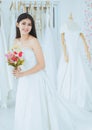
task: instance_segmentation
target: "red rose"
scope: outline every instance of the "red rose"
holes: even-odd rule
[[[16,50],[15,52],[14,50],[14,54],[17,54]]]
[[[18,59],[19,58],[14,56],[11,58],[13,61],[17,61]]]
[[[23,52],[19,52],[18,56],[19,54],[19,57],[22,57]]]

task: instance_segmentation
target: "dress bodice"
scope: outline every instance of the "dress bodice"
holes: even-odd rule
[[[65,33],[65,39],[66,45],[69,51],[74,51],[72,50],[77,51],[78,51],[79,43],[78,45],[79,41],[78,43],[79,37],[79,31],[72,31],[67,29]]]
[[[24,64],[22,66],[22,70],[26,70],[31,68],[36,65],[37,62],[36,59],[35,55],[32,49],[25,47],[22,48],[22,49],[24,61]]]
[[[78,30],[74,30],[67,28],[65,30],[65,41],[67,49],[68,52],[71,57],[77,55],[78,55],[79,50],[80,46],[79,48],[80,44],[79,40],[80,38],[80,31]]]
[[[81,33],[80,27],[75,23],[73,22],[69,22],[63,26],[61,30],[61,33],[65,32],[63,33],[65,33],[65,37],[66,47],[67,47],[68,53],[72,55],[73,52],[73,54],[78,53],[79,49],[79,45],[80,31]]]

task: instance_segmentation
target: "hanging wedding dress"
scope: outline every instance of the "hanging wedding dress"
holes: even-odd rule
[[[3,62],[1,63],[2,67],[1,68],[5,69],[1,71],[3,72],[1,80],[0,88],[1,86],[3,87],[1,91],[2,95],[2,101],[1,105],[2,103],[1,107],[4,108],[5,108],[10,105],[11,105],[12,100],[13,102],[12,98],[14,95],[15,94],[11,93],[11,91],[13,88],[14,85],[15,87],[15,82],[11,82],[14,81],[11,79],[14,79],[11,73],[12,73],[11,68],[12,67],[9,67],[6,61],[6,59],[5,55],[9,50],[11,47],[13,43],[13,39],[15,38],[12,37],[14,33],[13,33],[15,29],[14,30],[13,25],[16,26],[12,23],[14,23],[13,19],[15,15],[14,15],[12,2],[8,2],[6,5],[4,0],[3,2],[2,0],[1,9],[1,36],[2,40],[0,40],[1,45],[2,43],[4,44],[2,45],[1,46],[1,52],[3,56],[2,55],[2,60]],[[5,78],[5,81],[2,86],[3,78]],[[5,17],[2,16],[7,16],[8,14],[8,19]],[[7,20],[7,26],[6,24],[5,20],[6,22]],[[9,9],[12,8],[12,10]],[[7,10],[7,12],[4,11]],[[12,22],[11,23],[11,24],[8,23]]]
[[[92,111],[92,82],[91,78],[92,76],[92,72],[85,62],[84,63],[83,58],[80,52],[82,46],[84,49],[83,42],[80,37],[80,30],[78,26],[74,23],[70,22],[66,24],[64,28],[63,28],[61,33],[65,32],[65,41],[67,52],[69,58],[69,62],[67,64],[64,59],[64,55],[62,54],[59,64],[58,71],[58,81],[57,79],[58,87],[58,91],[61,96],[71,102],[85,109],[90,110]]]
[[[16,99],[15,116],[15,130],[92,130],[92,113],[84,111],[73,105],[68,103],[67,101],[60,97],[59,96],[56,91],[55,87],[51,84],[50,80],[47,75],[45,71],[46,70],[40,70],[39,72],[32,74],[31,75],[19,78],[19,82],[18,82]],[[33,50],[30,49],[22,46],[22,45],[19,41],[19,44],[23,52],[25,60],[23,67],[22,65],[22,70],[24,71],[29,69],[33,67],[37,64],[36,58],[34,53]]]
[[[11,15],[10,17],[11,19],[10,18],[11,25],[10,29],[9,42],[9,50],[13,45],[13,41],[15,37],[16,29],[16,11],[14,7],[12,7],[10,11]]]
[[[11,29],[7,32],[9,32],[7,43],[8,43],[8,49],[6,50],[10,51],[12,48],[15,36],[16,30],[16,10],[14,1],[11,5],[11,7],[9,11],[10,18],[10,22],[9,20],[11,26],[8,28]],[[8,79],[9,85],[8,100],[8,104],[10,105],[14,102],[15,98],[16,88],[17,82],[17,78],[16,80],[12,74],[12,67],[10,66],[8,66]]]
[[[45,32],[44,37],[42,43],[44,44],[42,44],[44,56],[45,59],[46,69],[45,69],[49,78],[51,80],[52,84],[53,82],[56,83],[56,78],[57,68],[57,64],[56,60],[57,62],[56,57],[55,44],[54,37],[53,39],[54,33],[52,36],[52,29],[50,25],[50,10],[48,6],[46,12],[46,17],[45,22],[46,20],[45,27]]]
[[[8,74],[7,65],[5,59],[5,54],[7,51],[7,47],[5,35],[4,29],[4,25],[2,24],[4,24],[3,19],[3,12],[1,12],[0,17],[1,26],[0,27],[0,90],[1,100],[1,104],[0,104],[2,108],[6,108],[7,106],[7,99],[8,95],[9,87],[8,75],[6,74]]]
[[[8,44],[7,39],[7,35],[6,33],[7,27],[5,23],[5,22],[7,18],[5,17],[4,16],[8,14],[8,10],[6,13],[5,8],[5,6],[4,1],[2,1],[0,13],[0,19],[1,17],[0,22],[1,22],[0,29],[0,45],[1,43],[0,48],[0,69],[1,67],[0,71],[1,69],[0,73],[1,71],[0,76],[0,83],[1,97],[1,107],[3,108],[7,108],[8,102],[7,103],[8,99],[8,92],[10,88],[10,86],[8,78],[8,67],[5,60],[5,53],[7,53]],[[7,22],[8,24],[8,19]]]

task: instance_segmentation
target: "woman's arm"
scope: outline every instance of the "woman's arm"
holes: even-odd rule
[[[89,61],[91,60],[91,56],[89,51],[87,43],[83,33],[80,33],[80,37],[82,38],[85,50],[87,57]]]
[[[29,75],[37,72],[45,68],[44,56],[43,55],[41,47],[37,39],[34,39],[32,44],[32,48],[36,57],[37,61],[37,64],[32,68],[26,71],[22,72],[18,71],[19,70],[14,70],[13,73],[16,77],[20,77]]]
[[[65,34],[63,32],[61,35],[61,41],[64,53],[64,58],[67,63],[69,60],[67,54],[67,50],[66,52],[67,48],[66,50],[65,38]]]

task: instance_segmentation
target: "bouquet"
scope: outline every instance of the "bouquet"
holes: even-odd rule
[[[16,69],[21,65],[24,63],[23,52],[19,49],[21,48],[12,48],[11,51],[10,51],[6,54],[5,55],[7,59],[8,65],[12,66]]]

